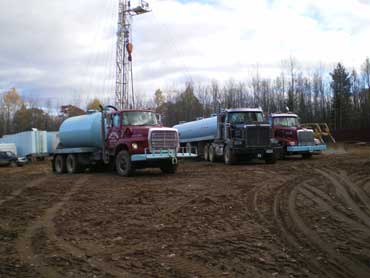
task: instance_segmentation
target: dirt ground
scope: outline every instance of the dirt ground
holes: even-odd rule
[[[112,173],[88,173],[58,176],[52,174],[48,163],[39,162],[16,168],[0,168],[0,277],[225,277],[370,277],[370,147],[359,146],[353,149],[340,148],[308,160],[292,157],[273,165],[255,162],[231,166],[195,161],[182,162],[176,175],[164,175],[155,169],[140,171],[134,178],[121,178]]]

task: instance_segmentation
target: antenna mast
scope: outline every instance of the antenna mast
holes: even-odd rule
[[[118,15],[118,28],[117,35],[116,58],[116,77],[115,100],[116,107],[120,109],[126,109],[135,108],[135,98],[133,85],[132,62],[132,52],[133,48],[132,41],[131,25],[133,16],[150,12],[149,6],[146,2],[141,0],[138,6],[134,8],[131,8],[131,0],[119,0]]]

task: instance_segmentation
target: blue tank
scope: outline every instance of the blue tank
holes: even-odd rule
[[[69,118],[64,121],[60,127],[59,132],[60,142],[65,148],[90,147],[94,147],[101,148],[103,143],[102,141],[101,126],[101,113],[97,112],[93,113],[79,116]]]
[[[210,140],[214,140],[217,135],[217,117],[212,117],[204,119],[176,125],[172,127],[178,130],[181,143],[194,142],[205,141]]]

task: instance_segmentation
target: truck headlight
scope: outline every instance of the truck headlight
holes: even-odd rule
[[[320,145],[321,143],[319,139],[315,138],[314,141],[314,142],[316,145]]]
[[[133,150],[137,150],[138,148],[138,144],[136,143],[132,143],[132,146]]]
[[[293,146],[297,145],[296,144],[296,142],[292,141],[288,142],[288,145]]]

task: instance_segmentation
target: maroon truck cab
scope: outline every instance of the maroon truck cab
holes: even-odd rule
[[[303,158],[311,158],[313,153],[317,153],[322,151],[326,149],[326,145],[321,144],[319,141],[314,138],[314,134],[313,130],[300,127],[299,119],[298,115],[291,113],[276,113],[269,116],[269,121],[272,127],[273,135],[282,147],[282,156],[297,154],[301,154]]]
[[[127,175],[127,171],[131,172],[138,168],[159,167],[164,173],[175,173],[177,166],[177,161],[176,156],[179,145],[179,140],[177,130],[170,128],[163,127],[158,115],[152,111],[148,110],[125,110],[121,111],[116,111],[106,114],[106,149],[111,159],[115,161],[115,166],[120,175]]]

